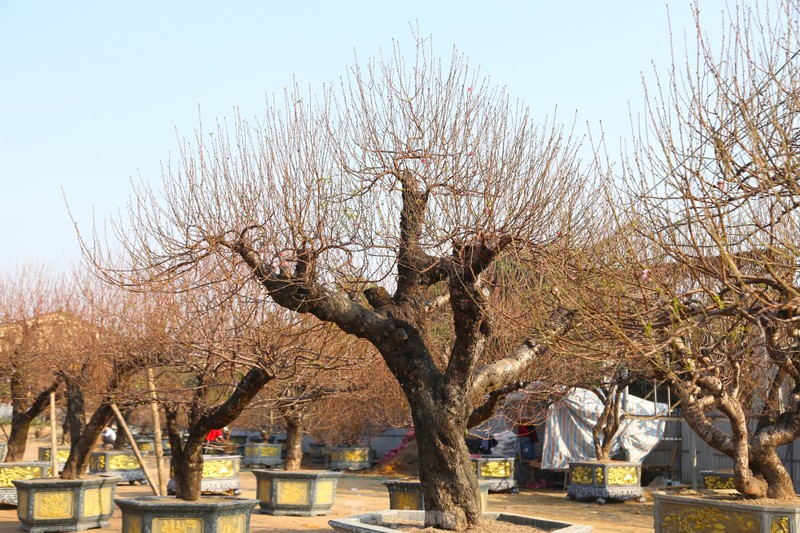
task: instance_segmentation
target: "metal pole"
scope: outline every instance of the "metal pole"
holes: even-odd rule
[[[115,416],[119,426],[124,432],[131,445],[133,451],[153,492],[157,496],[161,496],[159,488],[152,478],[150,473],[127,425],[123,417],[116,404],[112,403],[110,406]]]
[[[56,396],[55,392],[50,392],[50,425],[51,441],[50,445],[51,477],[58,477],[57,439],[56,430]]]
[[[148,383],[152,400],[151,405],[153,420],[153,428],[158,480],[160,494],[166,494],[167,490],[167,476],[164,461],[162,434],[155,381],[152,368],[147,368]]]

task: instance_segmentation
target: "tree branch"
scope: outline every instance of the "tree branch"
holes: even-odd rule
[[[520,374],[532,365],[537,358],[546,352],[555,338],[565,333],[572,325],[574,311],[558,308],[547,330],[538,333],[525,341],[512,354],[482,367],[478,370],[469,392],[469,400],[475,403],[483,396],[507,386],[519,378]]]

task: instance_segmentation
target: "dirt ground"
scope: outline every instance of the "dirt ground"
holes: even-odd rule
[[[522,489],[518,494],[496,493],[489,494],[489,511],[502,511],[591,525],[597,533],[633,533],[653,531],[653,505],[651,500],[645,503],[632,502],[600,504],[566,501],[563,491],[552,489]],[[333,512],[329,515],[318,517],[278,517],[254,513],[251,519],[250,532],[255,533],[277,532],[286,533],[309,532],[332,532],[327,523],[333,517],[344,517],[366,512],[388,508],[388,492],[381,482],[386,476],[367,474],[346,475],[339,480]],[[0,533],[11,533],[21,530],[14,507],[0,507]],[[255,498],[256,488],[255,477],[244,468],[241,473],[242,497]],[[132,486],[126,484],[118,486],[117,497],[131,497],[151,494],[148,486]],[[26,454],[26,459],[35,460],[38,446],[47,446],[45,439],[30,441]],[[110,528],[102,531],[121,532],[121,514],[117,509],[112,518]]]

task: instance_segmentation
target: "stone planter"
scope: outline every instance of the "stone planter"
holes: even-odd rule
[[[579,500],[593,499],[602,504],[608,499],[623,500],[637,500],[644,503],[644,492],[640,484],[641,476],[641,463],[618,461],[605,461],[587,460],[589,461],[569,462],[569,484],[567,490],[567,498]]]
[[[0,461],[1,461],[5,458],[5,454],[7,445],[5,442],[0,442]]]
[[[734,474],[733,471],[700,471],[701,485],[702,488],[710,490],[735,490],[735,487],[733,478]]]
[[[78,531],[109,526],[109,520],[113,512],[113,502],[116,487],[121,478],[114,476],[99,476],[80,479],[68,480],[49,478],[13,481],[18,493],[17,515],[21,523],[21,529],[34,533],[57,531]]]
[[[35,462],[22,462],[0,463],[0,504],[17,505],[17,490],[12,481],[49,477],[50,471],[50,462],[37,461]]]
[[[250,467],[254,466],[263,467],[280,467],[285,463],[282,458],[283,444],[256,443],[252,443],[244,446],[245,454],[242,462],[244,466]]]
[[[422,524],[424,517],[424,511],[384,511],[364,514],[342,519],[330,520],[329,525],[336,531],[342,533],[398,533],[389,526],[398,522],[416,521]],[[485,518],[517,524],[531,526],[532,531],[537,527],[536,531],[544,530],[550,533],[590,533],[594,530],[591,526],[572,524],[550,520],[508,513],[484,513]]]
[[[56,450],[56,459],[59,470],[63,469],[65,463],[69,456],[70,450],[70,446],[58,446]],[[51,447],[38,447],[38,460],[41,461],[50,462]]]
[[[495,492],[509,490],[516,490],[518,486],[514,476],[515,472],[515,460],[511,458],[488,456],[483,456],[479,457],[471,457],[471,461],[475,464],[476,471],[479,481],[485,481],[489,482],[489,490]]]
[[[714,533],[724,531],[754,533],[800,533],[800,507],[780,503],[764,505],[748,502],[744,499],[737,501],[737,495],[732,493],[730,500],[704,498],[700,495],[684,495],[653,492],[655,502],[654,511],[654,524],[656,533],[682,533],[688,531],[695,533]]]
[[[370,468],[371,464],[370,460],[371,450],[369,447],[333,447],[328,449],[330,454],[329,467],[332,470],[360,470]]]
[[[325,443],[311,443],[309,446],[309,454],[308,454],[311,464],[324,464],[326,460],[325,447]]]
[[[122,533],[248,533],[251,513],[258,501],[256,500],[223,496],[209,496],[195,502],[190,502],[168,497],[149,496],[137,498],[116,499],[115,502],[122,512]]]
[[[314,516],[328,514],[334,502],[337,479],[342,475],[337,472],[321,470],[300,470],[296,471],[274,470],[251,470],[257,480],[257,496],[261,506],[260,513],[282,516]]]
[[[391,510],[424,510],[424,499],[421,488],[421,484],[418,480],[408,479],[404,480],[400,479],[383,481],[389,492]],[[481,494],[481,511],[485,513],[488,508],[488,493],[491,482],[484,481],[480,481],[479,486]]]
[[[240,489],[241,485],[239,475],[241,456],[235,455],[203,455],[203,465],[201,487],[201,492],[208,494],[230,494],[237,495],[241,493]],[[175,480],[173,477],[168,483],[167,489],[169,494],[174,494],[176,487]],[[172,463],[169,470],[172,471]]]
[[[142,484],[146,482],[146,477],[135,455],[132,450],[104,450],[91,453],[89,464],[89,473],[97,475],[101,474],[118,476],[130,484],[138,483]]]
[[[154,439],[146,437],[135,437],[134,440],[140,452],[155,452],[155,443]]]

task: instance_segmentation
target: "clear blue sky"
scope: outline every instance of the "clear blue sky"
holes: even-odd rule
[[[641,72],[650,72],[652,60],[664,70],[670,64],[667,6],[662,0],[445,2],[259,1],[141,1],[133,2],[30,0],[0,0],[0,229],[0,271],[33,261],[65,267],[79,258],[77,241],[62,195],[62,188],[82,229],[90,232],[93,215],[99,223],[126,206],[132,179],[159,180],[161,164],[177,146],[176,133],[190,137],[198,123],[198,107],[205,123],[230,114],[238,106],[244,118],[262,114],[266,96],[279,92],[295,78],[302,87],[337,81],[356,54],[363,60],[391,47],[393,37],[407,44],[412,39],[409,23],[416,22],[422,35],[432,35],[439,55],[447,58],[455,45],[471,63],[543,117],[558,107],[560,117],[568,121],[577,110],[579,123],[602,124],[611,138],[629,135],[628,109],[642,109]],[[689,0],[668,2],[674,34],[694,33]],[[703,14],[717,29],[723,3],[705,0]]]

